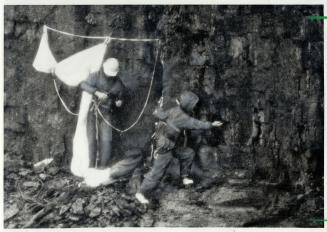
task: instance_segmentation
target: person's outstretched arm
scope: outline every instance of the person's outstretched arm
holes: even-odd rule
[[[96,71],[95,73],[91,73],[87,79],[80,84],[80,88],[84,91],[85,91],[92,95],[95,95],[98,99],[103,100],[107,98],[108,97],[106,93],[102,92],[97,90],[96,85],[96,81],[98,77],[98,73]]]
[[[182,126],[187,129],[210,129],[213,127],[220,127],[223,123],[219,121],[216,121],[212,122],[199,120],[190,116],[185,114],[185,115],[182,116],[184,117],[183,122],[184,122]]]

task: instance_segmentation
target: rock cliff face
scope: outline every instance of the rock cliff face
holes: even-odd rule
[[[221,132],[217,132],[218,144],[244,149],[252,134],[253,142],[245,160],[237,149],[229,155],[230,167],[234,164],[238,168],[247,167],[246,161],[253,162],[255,176],[274,182],[288,182],[299,192],[312,190],[311,184],[323,184],[323,21],[309,21],[305,16],[323,14],[323,6],[5,6],[4,32],[5,36],[4,124],[5,156],[35,161],[54,156],[60,165],[67,165],[71,157],[71,143],[77,119],[66,113],[55,92],[51,76],[35,71],[32,66],[42,32],[43,23],[64,31],[85,35],[109,35],[130,38],[160,38],[162,42],[160,60],[149,104],[141,121],[133,130],[115,137],[114,151],[117,157],[132,148],[140,148],[146,156],[149,152],[149,139],[153,130],[153,119],[151,114],[158,98],[163,94],[165,107],[172,105],[176,96],[183,90],[192,90],[200,96],[200,105],[196,113],[198,117],[203,114],[210,120],[220,119],[226,122]],[[122,78],[132,90],[131,101],[119,117],[123,124],[128,124],[134,120],[139,111],[126,111],[132,106],[140,111],[143,104],[153,66],[156,47],[150,43],[114,42],[109,47],[109,53],[122,61]],[[58,61],[97,42],[80,39],[49,32],[50,46]],[[69,88],[60,83],[60,93],[71,109],[78,111],[80,92],[79,88]],[[227,155],[222,152],[221,157],[227,159]]]

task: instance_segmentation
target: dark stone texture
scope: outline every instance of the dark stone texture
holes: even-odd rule
[[[132,131],[114,137],[114,152],[118,158],[125,150],[140,148],[146,157],[150,152],[149,140],[152,133],[154,120],[151,114],[158,98],[163,94],[165,108],[173,105],[178,94],[188,88],[200,96],[200,104],[195,116],[204,112],[209,120],[222,119],[227,122],[220,133],[218,143],[230,147],[227,152],[221,151],[220,156],[225,168],[244,168],[251,157],[255,176],[274,182],[285,182],[302,192],[312,188],[310,183],[323,184],[323,67],[323,22],[304,19],[308,15],[323,15],[323,6],[151,6],[5,6],[5,38],[4,45],[5,59],[4,100],[5,132],[5,154],[19,156],[23,159],[37,161],[47,157],[57,156],[63,166],[70,163],[72,139],[77,119],[66,113],[56,95],[50,76],[34,71],[32,64],[39,42],[43,24],[65,31],[86,35],[106,35],[111,33],[116,37],[127,37],[160,38],[162,42],[161,59],[155,78],[155,82],[149,104],[141,121]],[[114,41],[109,49],[111,54],[122,61],[122,79],[132,91],[129,101],[116,121],[125,127],[135,119],[143,104],[154,59],[155,49],[150,43],[129,43]],[[95,43],[94,41],[74,38],[49,32],[50,46],[57,59],[60,60]],[[262,143],[254,143],[249,152],[242,153],[252,132],[253,108],[259,108],[264,116],[262,127]],[[80,89],[67,87],[59,83],[60,92],[70,108],[77,112],[80,98]],[[151,219],[144,218],[144,225],[151,225]]]

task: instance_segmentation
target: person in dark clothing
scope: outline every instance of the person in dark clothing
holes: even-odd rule
[[[165,173],[174,155],[179,159],[181,167],[180,168],[181,177],[184,185],[188,185],[193,184],[193,180],[189,178],[189,174],[195,152],[191,148],[184,146],[178,146],[176,145],[183,129],[209,129],[213,127],[218,127],[223,124],[219,121],[211,122],[198,120],[188,115],[193,110],[199,99],[197,95],[189,91],[187,91],[182,93],[177,102],[177,106],[167,110],[168,111],[163,111],[161,107],[157,108],[154,113],[154,116],[158,118],[159,122],[157,123],[154,135],[156,149],[154,153],[155,158],[151,171],[146,174],[142,183],[139,191],[135,196],[140,202],[145,204],[150,202],[145,196],[151,192],[157,187]]]
[[[112,122],[112,114],[115,110],[116,107],[120,107],[123,103],[124,85],[117,75],[119,68],[119,63],[117,59],[113,58],[108,58],[103,64],[102,68],[98,72],[90,74],[88,78],[79,85],[81,89],[93,95],[93,99],[88,116],[87,127],[90,161],[89,167],[94,167],[96,166],[102,168],[106,167],[111,156],[112,145],[112,129],[104,120],[102,116],[108,121]],[[103,114],[99,115],[98,110]]]
[[[198,183],[196,189],[200,191],[204,190],[210,187],[215,184],[223,182],[224,176],[219,157],[218,152],[217,145],[218,147],[216,135],[213,134],[212,131],[207,131],[197,130],[197,140],[196,142],[198,145],[196,161],[198,162],[193,163],[192,171],[192,175],[197,179]]]
[[[224,175],[221,164],[220,159],[218,145],[223,141],[223,137],[220,131],[208,130],[193,130],[190,137],[194,140],[193,142],[194,148],[197,152],[193,163],[191,172],[193,177],[197,180],[197,184],[196,188],[199,192],[206,189],[216,184],[224,182]],[[208,120],[208,111],[204,108],[200,113],[200,120]],[[215,118],[219,115],[215,114]]]

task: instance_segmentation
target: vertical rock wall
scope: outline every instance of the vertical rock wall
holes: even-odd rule
[[[65,31],[87,35],[105,35],[109,33],[116,37],[137,37],[158,38],[162,39],[161,58],[162,63],[155,74],[155,83],[148,107],[140,123],[132,130],[120,136],[116,133],[115,146],[116,155],[122,154],[130,148],[139,147],[147,154],[148,142],[152,132],[153,119],[151,115],[155,102],[163,92],[165,108],[173,104],[175,98],[182,90],[189,89],[197,93],[201,100],[197,115],[205,114],[209,120],[222,119],[227,122],[220,133],[220,144],[244,148],[252,133],[254,114],[261,116],[257,125],[260,132],[249,153],[254,159],[256,174],[272,181],[290,180],[293,185],[303,189],[314,180],[322,183],[323,165],[323,22],[306,20],[306,15],[322,15],[323,6],[55,6],[5,6],[5,125],[5,155],[36,161],[55,155],[63,166],[69,163],[71,155],[71,142],[77,119],[66,113],[61,105],[53,87],[51,76],[36,72],[31,66],[38,46],[43,24]],[[130,88],[140,90],[132,92],[127,108],[131,106],[141,109],[143,101],[134,101],[144,98],[154,59],[155,46],[148,43],[125,43],[114,41],[109,48],[109,54],[118,57],[122,62],[122,78]],[[95,41],[74,38],[50,32],[50,46],[57,59],[60,60],[95,43]],[[70,108],[77,111],[80,93],[79,89],[60,86],[60,91]],[[119,117],[123,124],[129,124],[139,112],[135,111],[129,114],[124,113]],[[237,159],[241,154],[234,152],[233,156]]]

